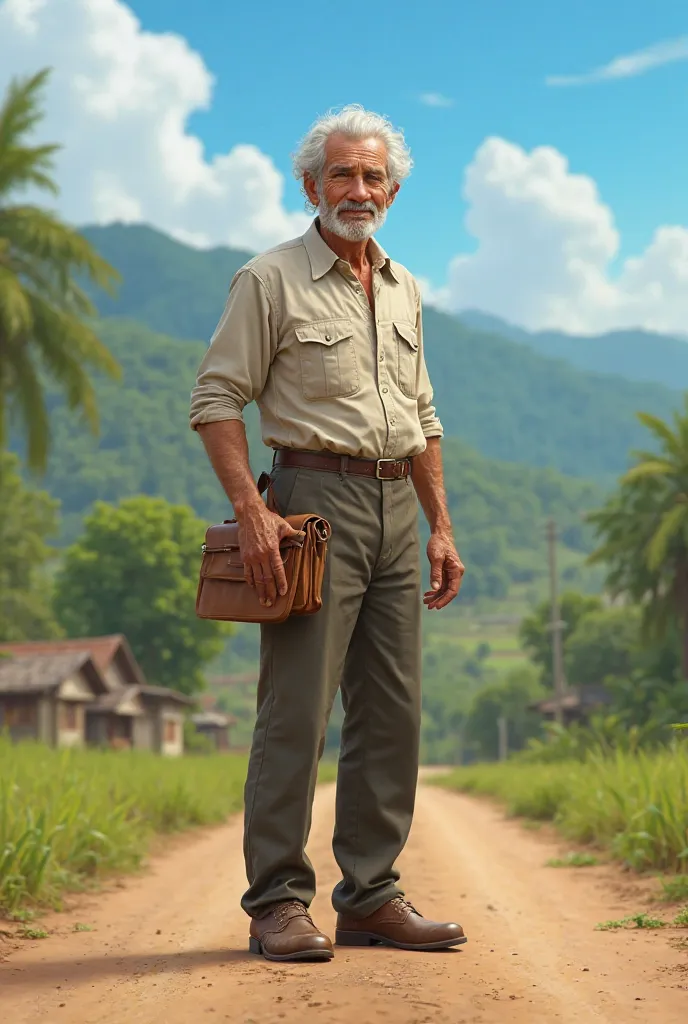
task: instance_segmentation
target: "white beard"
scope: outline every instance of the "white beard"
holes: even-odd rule
[[[335,235],[349,242],[360,242],[369,239],[380,229],[386,220],[387,212],[387,206],[380,211],[371,200],[360,204],[348,200],[344,200],[335,206],[330,205],[323,195],[320,199],[318,208],[321,224]],[[364,221],[348,221],[341,218],[340,212],[346,210],[369,210],[373,215],[372,219]]]

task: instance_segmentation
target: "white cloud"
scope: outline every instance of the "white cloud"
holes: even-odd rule
[[[570,172],[566,158],[554,148],[540,146],[529,153],[502,138],[489,138],[481,145],[465,174],[464,196],[468,203],[466,226],[478,243],[474,253],[457,256],[450,265],[446,287],[430,293],[430,299],[453,311],[476,307],[532,329],[555,327],[573,332],[590,333],[623,327],[640,326],[659,331],[685,332],[688,328],[688,228],[681,226],[658,227],[650,246],[639,256],[626,260],[615,277],[609,267],[619,251],[619,237],[611,210],[602,201],[592,178]]]
[[[420,94],[418,97],[419,102],[425,106],[437,108],[448,108],[454,106],[454,100],[438,92],[426,92]]]
[[[658,43],[639,51],[617,57],[605,65],[584,74],[549,76],[546,80],[546,84],[552,86],[575,86],[637,76],[662,65],[688,59],[688,35]]]
[[[310,220],[304,212],[288,212],[283,205],[284,180],[270,158],[253,145],[236,145],[227,152],[208,160],[200,140],[186,129],[190,115],[211,105],[213,79],[203,61],[178,34],[146,32],[123,0],[0,0],[0,91],[4,91],[11,77],[32,74],[46,65],[54,69],[47,91],[47,117],[40,130],[40,138],[65,144],[58,160],[58,177],[62,190],[59,209],[74,223],[143,220],[181,238],[208,245],[223,243],[258,250],[301,233]]]

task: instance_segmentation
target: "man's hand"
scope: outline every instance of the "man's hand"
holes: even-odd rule
[[[278,593],[283,596],[287,591],[287,582],[279,546],[281,540],[286,537],[300,537],[299,532],[293,529],[283,518],[268,510],[261,500],[252,502],[242,510],[235,510],[239,527],[240,554],[245,567],[245,578],[248,584],[256,587],[261,605],[271,607],[275,602]]]
[[[427,548],[427,552],[431,567],[430,581],[432,589],[424,595],[424,604],[430,609],[441,609],[448,605],[458,594],[465,569],[456,549],[451,532],[437,531],[431,535]]]

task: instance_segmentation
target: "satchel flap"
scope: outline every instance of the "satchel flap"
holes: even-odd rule
[[[244,582],[244,564],[240,557],[239,549],[234,548],[211,550],[206,549],[203,558],[201,569],[201,577],[209,579],[219,579],[238,582]],[[300,546],[293,544],[280,549],[282,556],[286,574],[288,578],[293,570],[295,556],[300,550]]]
[[[233,550],[239,551],[239,527],[237,521],[227,521],[227,522],[209,527],[205,536],[204,552],[221,552]],[[302,546],[305,539],[305,532],[299,537],[283,538],[280,542],[280,549]],[[302,527],[294,526],[294,528],[302,532]],[[309,517],[294,517],[298,519]]]
[[[292,528],[304,533],[306,532],[309,526],[313,529],[318,539],[323,542],[327,542],[330,538],[331,534],[331,527],[328,521],[315,514],[310,513],[306,514],[286,516],[286,520]]]

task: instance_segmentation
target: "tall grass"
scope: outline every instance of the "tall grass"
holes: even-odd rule
[[[140,863],[154,833],[167,833],[194,826],[219,822],[241,808],[246,758],[230,755],[169,759],[142,752],[104,752],[93,750],[54,750],[38,744],[13,745],[0,736],[0,909],[11,910],[28,901],[56,903],[62,891],[109,872],[134,870]]]
[[[437,780],[438,784],[463,791],[495,796],[505,803],[510,814],[553,822],[567,838],[607,850],[616,858],[635,870],[654,868],[685,873],[688,863],[688,746],[681,744],[654,752],[617,752],[609,756],[590,755],[586,760],[544,764],[517,763],[485,764],[461,768]]]

